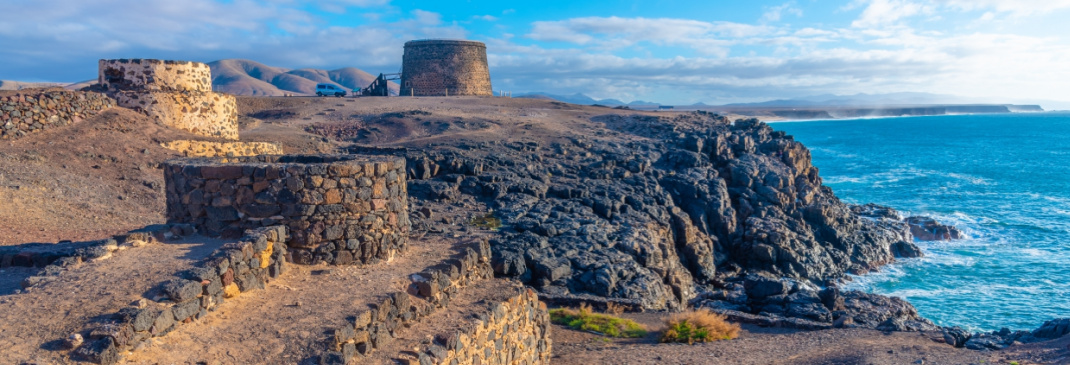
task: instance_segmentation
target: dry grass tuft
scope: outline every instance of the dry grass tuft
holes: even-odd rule
[[[725,316],[714,313],[707,309],[699,309],[671,315],[666,321],[667,328],[662,335],[660,342],[676,342],[692,344],[698,342],[707,342],[719,340],[728,340],[736,338],[741,330],[738,324],[727,322]]]
[[[626,306],[618,303],[610,302],[605,303],[607,307],[605,313],[618,316],[622,314],[626,311]]]

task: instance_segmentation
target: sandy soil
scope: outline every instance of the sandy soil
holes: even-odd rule
[[[222,241],[203,238],[191,238],[179,242],[155,244],[116,252],[110,259],[88,262],[60,274],[56,280],[31,288],[27,293],[0,295],[0,350],[0,364],[17,364],[25,361],[42,364],[67,363],[67,351],[60,348],[63,339],[73,333],[82,331],[91,320],[99,316],[114,313],[120,309],[151,295],[157,284],[190,267],[192,263],[206,256],[222,245]]]
[[[1005,351],[985,352],[954,348],[942,342],[940,333],[915,333],[897,332],[891,333],[862,329],[838,329],[815,331],[802,331],[745,325],[738,339],[691,345],[657,343],[657,332],[640,339],[609,339],[595,334],[573,330],[555,324],[552,333],[554,355],[551,361],[555,364],[820,364],[836,365],[861,364],[886,365],[913,364],[1012,364],[1061,364],[1070,363],[1068,344],[1070,338],[1046,343],[1013,347]],[[664,327],[662,320],[667,314],[643,313],[623,315],[657,331]]]

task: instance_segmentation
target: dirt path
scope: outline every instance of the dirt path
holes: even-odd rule
[[[306,363],[311,357],[321,354],[332,329],[345,323],[348,319],[374,302],[381,302],[388,294],[402,289],[409,281],[408,276],[440,262],[452,255],[452,245],[460,240],[429,239],[409,241],[409,250],[390,263],[383,262],[365,267],[309,266],[291,265],[285,274],[262,290],[246,293],[235,299],[226,301],[221,308],[204,319],[180,327],[162,339],[152,340],[148,346],[127,356],[126,363],[139,364],[192,364],[201,362],[223,364],[287,364]]]
[[[875,365],[938,364],[956,365],[973,364],[1065,364],[1069,361],[1064,350],[1060,353],[1052,348],[1065,348],[1070,338],[1065,339],[1060,343],[1045,343],[1012,347],[1002,351],[977,351],[955,348],[934,340],[941,337],[940,333],[895,332],[889,333],[866,329],[840,329],[809,331],[758,327],[745,325],[738,339],[693,345],[658,343],[656,331],[645,338],[632,340],[612,339],[555,325],[552,332],[554,364],[616,364],[819,364],[838,365],[871,364]],[[662,329],[662,313],[624,314],[655,331]]]
[[[60,349],[61,340],[72,333],[81,331],[90,320],[101,315],[110,314],[143,298],[145,293],[177,272],[189,268],[192,263],[206,256],[222,245],[223,241],[201,238],[172,243],[161,243],[117,252],[110,259],[85,263],[62,274],[55,280],[33,288],[25,293],[0,296],[0,364],[19,364],[24,362],[44,364],[67,363],[67,351]]]

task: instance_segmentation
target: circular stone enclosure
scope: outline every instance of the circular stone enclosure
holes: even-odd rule
[[[493,96],[493,91],[491,84],[485,43],[462,40],[420,40],[405,42],[400,96],[444,96],[448,95]]]
[[[146,59],[99,59],[98,81],[105,89],[110,91],[127,90],[177,92],[212,92],[211,71],[209,65],[199,62]]]
[[[213,236],[238,237],[247,229],[283,224],[290,228],[289,249],[290,261],[300,264],[327,262],[334,264],[365,264],[391,259],[405,248],[410,227],[404,158],[390,156],[332,155],[263,155],[259,156],[169,160],[164,165],[168,221],[174,223],[189,223],[205,234]]]

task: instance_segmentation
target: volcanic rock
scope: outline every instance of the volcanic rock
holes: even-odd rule
[[[960,230],[953,226],[941,224],[934,219],[929,217],[917,216],[914,216],[904,219],[909,226],[911,234],[919,240],[928,241],[957,240],[965,237]]]
[[[592,118],[606,129],[551,141],[514,141],[443,144],[406,152],[412,196],[445,202],[456,201],[461,193],[484,201],[502,223],[498,237],[491,240],[495,273],[559,295],[588,295],[639,302],[645,309],[672,309],[685,307],[697,296],[734,285],[719,305],[754,312],[765,308],[777,315],[829,322],[841,316],[817,301],[816,288],[836,281],[851,273],[863,273],[916,252],[907,227],[890,207],[867,206],[863,209],[843,203],[822,182],[806,148],[790,136],[754,119],[731,122],[715,114],[700,112],[671,117],[606,115]],[[855,301],[854,322],[873,327],[894,316],[910,326],[919,319],[906,301],[884,301],[852,293],[848,298]],[[864,314],[864,309],[891,311],[883,314]],[[814,292],[810,295],[789,296],[800,291]]]

